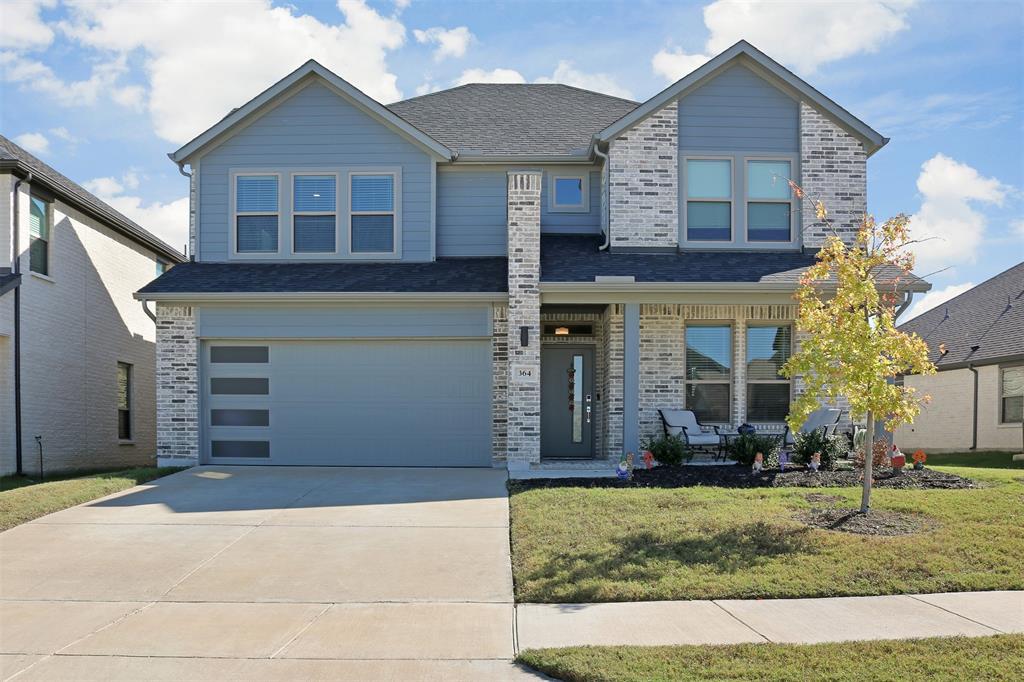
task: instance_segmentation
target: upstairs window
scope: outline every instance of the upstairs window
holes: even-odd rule
[[[353,254],[393,254],[395,250],[395,174],[351,174],[350,179],[351,188],[350,199],[350,249]]]
[[[686,408],[693,411],[701,422],[726,423],[730,421],[732,362],[731,327],[727,325],[688,325],[685,331],[685,400]]]
[[[279,232],[279,180],[277,175],[238,175],[236,179],[236,253],[274,253],[278,252]]]
[[[782,367],[790,357],[792,345],[792,327],[788,326],[751,326],[747,328],[747,367],[747,419],[756,422],[782,422],[789,413],[791,389],[789,380],[780,373]]]
[[[44,275],[50,275],[49,261],[50,249],[49,250],[52,228],[52,212],[48,203],[38,197],[30,196],[29,241],[29,271]]]
[[[746,189],[747,196],[746,209],[747,240],[753,242],[789,242],[792,237],[792,192],[788,183],[791,177],[791,162],[774,160],[747,160]]]
[[[587,178],[582,175],[552,175],[549,189],[550,195],[549,210],[553,212],[584,212],[588,210],[588,191]]]
[[[728,159],[686,159],[686,238],[690,241],[730,241],[732,237],[732,161]]]
[[[336,251],[336,190],[337,180],[335,175],[295,175],[293,181],[293,252],[298,253],[332,253]]]
[[[1000,402],[1000,421],[1005,424],[1020,423],[1024,420],[1024,366],[1000,367],[1000,387],[1001,391]]]

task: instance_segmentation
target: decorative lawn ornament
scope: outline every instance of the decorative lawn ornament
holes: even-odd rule
[[[629,480],[632,478],[634,455],[631,451],[621,458],[616,468],[616,474],[619,479],[624,480]]]
[[[780,471],[784,472],[788,463],[790,458],[790,454],[788,450],[782,449],[779,453],[779,465]]]
[[[923,470],[927,457],[924,451],[919,449],[913,453],[912,458],[914,463],[912,467],[916,470]]]
[[[762,452],[757,452],[755,456],[752,469],[752,473],[756,475],[761,473],[763,469],[763,461],[764,457]]]
[[[897,472],[902,472],[902,471],[906,464],[906,457],[898,448],[894,443],[892,450],[892,453],[890,457],[890,462],[893,469]]]
[[[810,470],[814,472],[818,472],[820,468],[821,462],[821,452],[815,452],[811,457],[810,461],[808,465]]]
[[[642,456],[645,468],[649,470],[653,468],[654,460],[653,454],[649,450],[645,450]]]

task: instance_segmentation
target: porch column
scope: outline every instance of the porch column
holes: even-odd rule
[[[640,305],[636,303],[627,303],[624,308],[623,349],[623,445],[624,452],[632,452],[639,457],[639,436],[640,404],[639,396],[640,376]]]
[[[198,464],[199,455],[198,372],[198,344],[196,336],[196,321],[193,308],[158,304],[156,311],[156,393],[157,415],[157,466],[193,466]]]
[[[508,262],[508,286],[509,296],[507,330],[509,376],[507,396],[507,465],[509,469],[524,468],[540,461],[540,259],[541,170],[515,170],[508,172],[507,208]]]

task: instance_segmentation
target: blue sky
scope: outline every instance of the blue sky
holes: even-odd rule
[[[881,219],[899,211],[914,215],[915,234],[940,237],[919,247],[919,273],[947,268],[931,278],[936,287],[924,306],[974,285],[1024,259],[1024,2],[927,2],[908,0],[841,2],[589,2],[328,1],[284,3],[250,0],[217,3],[67,2],[63,0],[0,0],[0,130],[174,245],[184,243],[187,182],[165,155],[312,56],[384,103],[468,81],[561,82],[644,100],[738,39],[746,38],[893,140],[869,161],[869,210]]]

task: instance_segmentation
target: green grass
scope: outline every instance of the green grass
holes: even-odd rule
[[[1024,469],[1024,461],[1013,461],[1013,455],[1020,453],[1006,452],[991,452],[984,451],[980,452],[938,453],[927,455],[927,467],[955,467],[978,468],[1016,469]],[[908,461],[911,459],[908,452]]]
[[[516,598],[523,602],[590,602],[739,598],[783,598],[1008,589],[1024,589],[1024,477],[1018,469],[947,469],[985,483],[985,488],[966,490],[874,490],[872,508],[923,514],[935,523],[931,530],[903,537],[871,537],[810,528],[793,519],[795,513],[819,505],[805,499],[811,492],[842,497],[839,507],[859,506],[858,488],[786,488],[734,489],[700,487],[673,489],[609,489],[553,488],[513,492],[511,499],[511,535]]]
[[[141,467],[126,470],[87,474],[68,474],[54,477],[43,482],[24,476],[7,476],[0,479],[0,531],[5,530],[48,514],[79,504],[90,501],[181,470],[175,467]]]
[[[517,658],[520,662],[558,679],[574,682],[685,680],[754,680],[770,682],[798,680],[864,681],[985,680],[1018,680],[1024,665],[1024,635],[999,635],[990,637],[868,641],[808,645],[758,644],[718,646],[634,647],[584,647],[525,651]]]

